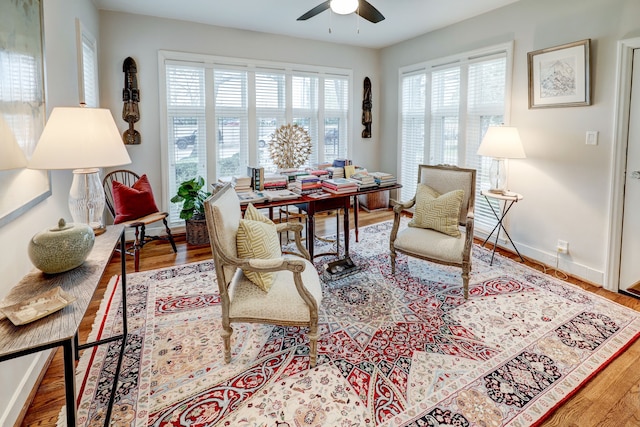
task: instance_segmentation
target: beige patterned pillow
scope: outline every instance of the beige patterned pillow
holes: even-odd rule
[[[253,204],[249,203],[245,211],[244,215],[244,219],[249,220],[253,220],[263,222],[268,224],[275,225],[274,222],[264,215],[256,208],[255,208]]]
[[[412,219],[408,225],[412,227],[432,229],[454,237],[461,237],[458,225],[461,205],[464,194],[464,190],[455,190],[441,195],[432,188],[424,184],[418,184],[416,195],[415,211]]]
[[[243,258],[250,258],[267,259],[278,258],[282,256],[280,241],[275,224],[258,220],[242,219],[240,222],[237,234],[236,241],[238,257]],[[244,270],[246,277],[264,291],[268,292],[272,285],[275,273],[271,272],[267,273],[260,273]]]

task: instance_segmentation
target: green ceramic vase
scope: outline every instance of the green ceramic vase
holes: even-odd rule
[[[86,259],[93,247],[95,238],[92,228],[85,224],[67,223],[61,218],[56,227],[46,229],[33,236],[28,246],[28,254],[35,267],[48,274],[55,274],[71,270],[81,265]]]

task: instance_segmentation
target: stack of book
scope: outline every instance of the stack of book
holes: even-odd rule
[[[329,175],[331,175],[329,171],[325,169],[309,169],[307,172],[312,175],[318,176],[321,180],[332,177]]]
[[[345,176],[344,171],[344,167],[337,167],[331,166],[326,169],[330,174],[331,179],[332,178],[344,178]]]
[[[363,171],[359,171],[353,174],[349,179],[353,181],[358,185],[358,189],[363,189],[377,187],[378,185],[375,180],[373,176],[369,175],[364,169]]]
[[[268,200],[266,195],[262,192],[252,191],[247,191],[245,192],[238,192],[237,194],[241,205],[251,203],[255,204],[263,202]]]
[[[260,191],[264,189],[264,167],[257,167],[247,166],[247,174],[251,180],[250,186],[256,191]]]
[[[280,190],[265,190],[262,192],[267,198],[270,202],[271,201],[285,200],[296,199],[302,196],[290,190],[286,189],[282,189]]]
[[[280,190],[287,189],[288,183],[288,177],[280,174],[276,174],[270,173],[272,174],[265,174],[264,178],[264,182],[263,189],[266,190]]]
[[[309,174],[297,176],[295,180],[289,183],[289,189],[294,192],[298,194],[303,195],[311,194],[317,192],[322,191],[321,181],[317,176]]]
[[[278,171],[279,174],[285,176],[288,180],[288,182],[292,182],[295,181],[296,177],[299,176],[307,175],[308,174],[306,171],[298,169],[282,169]]]
[[[388,186],[396,184],[396,177],[393,175],[388,173],[382,172],[373,172],[369,174],[374,177],[374,178],[377,184],[381,187]]]
[[[330,179],[322,180],[322,189],[328,192],[336,194],[341,194],[353,192],[358,190],[358,186],[354,181],[344,178],[334,178]]]
[[[232,176],[231,182],[236,192],[240,193],[247,192],[251,191],[251,178],[248,176]]]

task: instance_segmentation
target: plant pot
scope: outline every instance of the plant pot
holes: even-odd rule
[[[193,218],[185,221],[186,227],[186,238],[187,244],[194,245],[209,245],[209,238],[208,231],[205,219],[197,219]]]

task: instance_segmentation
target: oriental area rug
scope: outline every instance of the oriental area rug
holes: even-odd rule
[[[396,275],[391,274],[388,244],[391,222],[361,228],[359,243],[352,239],[351,258],[362,269],[348,277],[324,281],[317,368],[309,369],[308,340],[305,328],[234,323],[231,364],[224,364],[220,329],[220,304],[213,263],[203,262],[127,275],[129,334],[111,426],[250,426],[254,427],[353,426],[532,426],[540,422],[638,337],[640,330],[639,313],[498,255],[490,266],[491,251],[474,245],[469,300],[463,300],[460,270],[399,255]],[[77,371],[79,425],[102,425],[118,354],[118,342],[83,352]],[[120,333],[118,277],[113,279],[94,327],[93,339]],[[318,273],[331,258],[317,259]]]

